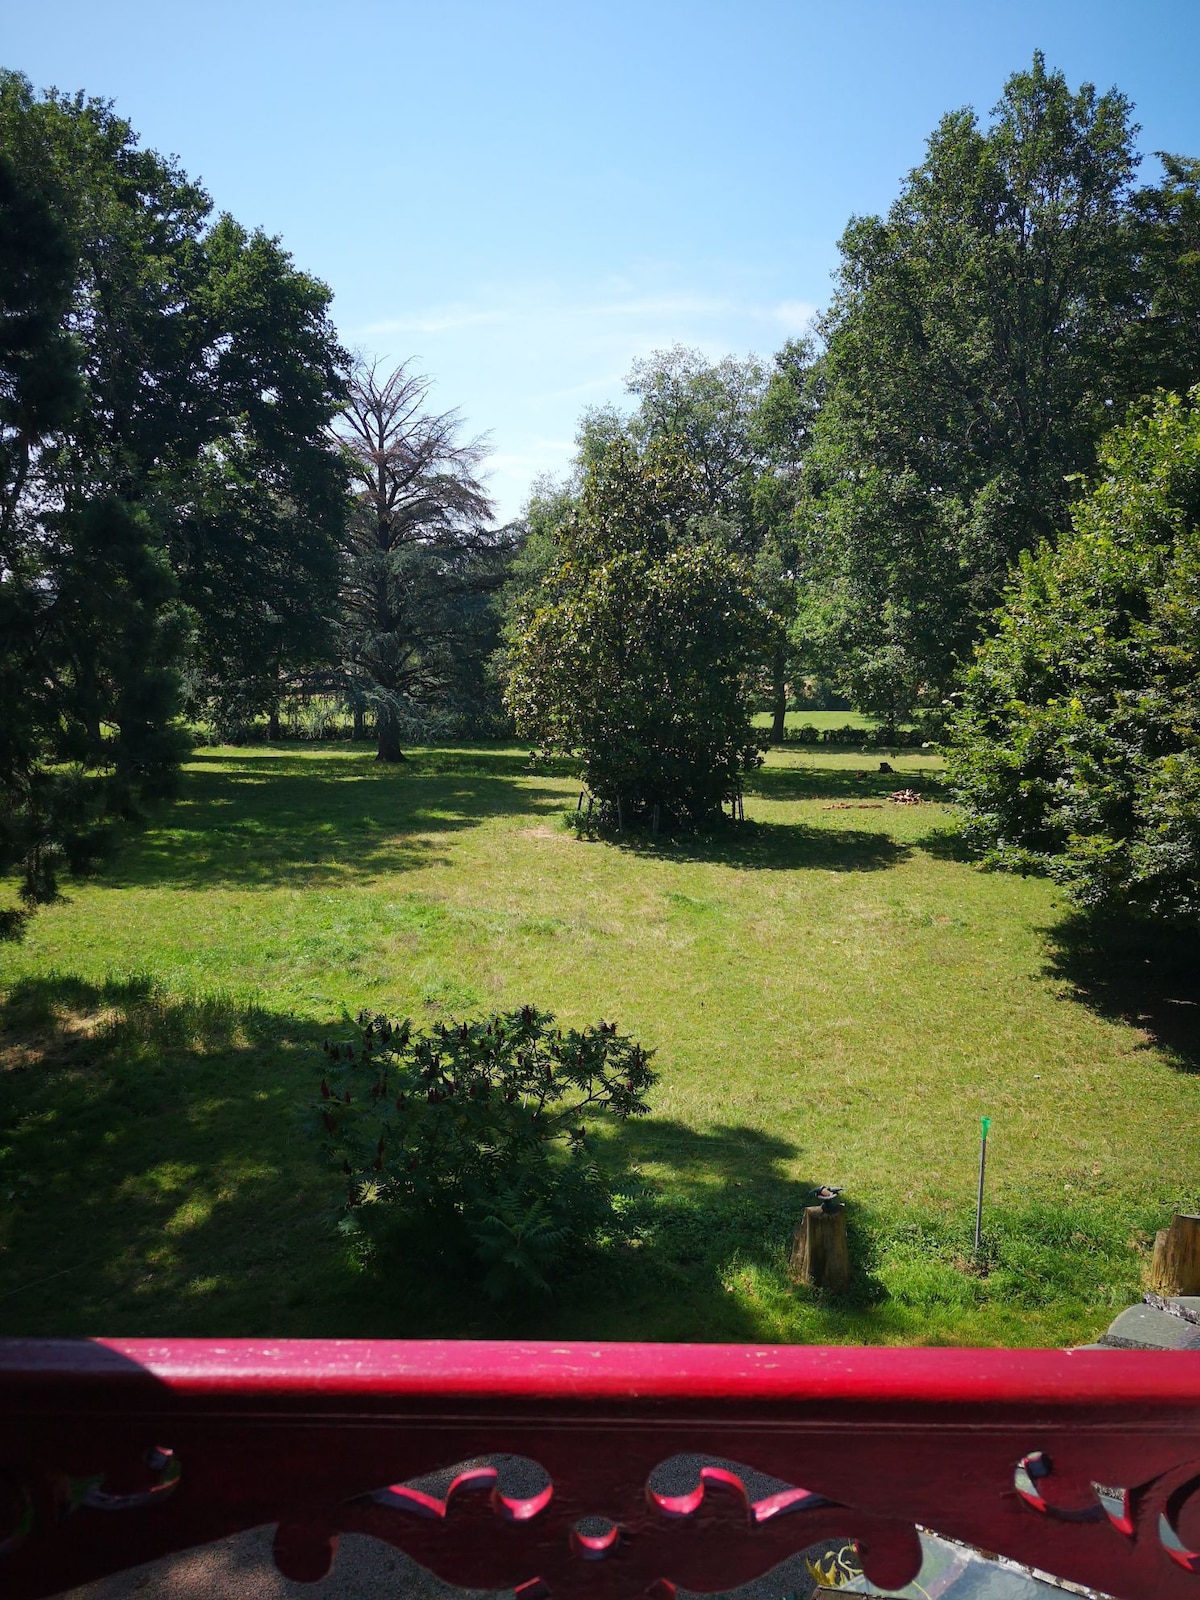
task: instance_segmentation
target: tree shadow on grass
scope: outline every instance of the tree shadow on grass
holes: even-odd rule
[[[1174,930],[1155,929],[1129,920],[1118,923],[1073,914],[1054,927],[1044,930],[1050,945],[1048,974],[1069,984],[1076,999],[1106,1018],[1130,1024],[1144,1032],[1150,1045],[1163,1051],[1177,1071],[1200,1073],[1200,938]]]
[[[931,768],[902,768],[886,774],[878,771],[878,758],[865,759],[862,768],[824,766],[798,767],[765,766],[745,776],[744,793],[780,802],[825,800],[836,801],[886,801],[887,796],[901,788],[911,789],[931,801],[944,801],[945,795],[939,770]]]
[[[431,1277],[424,1263],[384,1262],[366,1271],[339,1230],[342,1179],[322,1162],[320,1146],[300,1135],[302,1112],[319,1082],[322,1034],[336,1029],[337,1018],[315,1027],[221,998],[181,999],[140,978],[94,984],[75,977],[47,977],[18,983],[0,1006],[0,1192],[7,1200],[0,1226],[0,1335],[278,1337],[463,1336],[496,1331],[496,1321],[471,1283]]]
[[[336,884],[445,862],[435,841],[499,815],[541,815],[563,803],[560,791],[530,779],[526,758],[513,751],[479,749],[426,751],[395,767],[376,763],[360,746],[309,754],[287,754],[260,748],[232,753],[198,752],[185,773],[181,798],[162,810],[150,828],[134,838],[103,874],[107,887],[167,886],[193,888]]]
[[[324,1252],[317,1218],[325,1187],[310,1153],[292,1135],[292,1104],[318,1048],[294,1022],[214,997],[194,1001],[167,995],[147,979],[101,982],[53,976],[16,984],[0,1008],[0,1192],[8,1197],[0,1255],[0,1332],[42,1335],[294,1332],[299,1307],[341,1277],[335,1251]]]
[[[297,1136],[298,1117],[316,1082],[324,1029],[215,997],[195,1001],[168,994],[145,979],[91,983],[76,977],[42,977],[17,984],[0,1007],[0,1193],[7,1197],[0,1229],[0,1334],[33,1336],[468,1337],[495,1336],[726,1339],[785,1337],[799,1295],[816,1336],[852,1338],[869,1310],[869,1274],[861,1274],[854,1294],[836,1302],[788,1284],[786,1250],[808,1188],[785,1169],[798,1153],[787,1141],[747,1128],[692,1129],[665,1119],[615,1127],[601,1157],[617,1169],[650,1168],[644,1243],[590,1252],[551,1295],[493,1307],[464,1276],[400,1258],[363,1263],[336,1229],[341,1179],[321,1163],[319,1146]],[[857,1250],[867,1214],[851,1209]]]
[[[803,824],[752,820],[736,823],[727,822],[707,834],[652,837],[647,833],[631,829],[624,834],[606,833],[607,840],[631,852],[656,856],[667,860],[726,865],[745,870],[791,870],[814,869],[838,872],[880,871],[899,864],[910,854],[910,847],[882,832],[840,826],[820,827]]]
[[[622,1265],[622,1298],[600,1297],[592,1314],[605,1317],[605,1337],[750,1341],[793,1337],[799,1309],[814,1339],[851,1337],[868,1326],[872,1306],[885,1296],[873,1269],[875,1218],[859,1201],[851,1204],[847,1218],[855,1279],[846,1295],[833,1295],[791,1283],[788,1266],[794,1230],[815,1188],[837,1175],[823,1170],[797,1177],[794,1164],[807,1153],[790,1141],[751,1127],[720,1124],[701,1131],[669,1118],[650,1118],[626,1123],[612,1133],[604,1155],[622,1170],[644,1171],[650,1181],[646,1242]]]
[[[930,832],[913,841],[914,846],[937,860],[966,863],[978,860],[979,854],[967,841],[960,828],[952,822],[944,826],[932,828]]]

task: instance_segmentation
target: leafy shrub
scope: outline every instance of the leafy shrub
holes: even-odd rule
[[[1187,399],[1163,395],[1147,413],[1113,434],[1101,455],[1104,477],[1074,511],[1073,532],[1022,557],[994,637],[979,648],[951,726],[951,778],[968,812],[968,835],[993,865],[1051,874],[1085,911],[1137,911],[1164,925],[1200,925],[1200,412],[1200,386]]]
[[[326,1067],[310,1109],[314,1129],[346,1183],[344,1227],[412,1248],[454,1253],[481,1272],[484,1289],[497,1299],[528,1288],[542,1289],[581,1249],[620,1229],[618,1185],[590,1152],[589,1124],[602,1117],[626,1118],[647,1112],[646,1096],[656,1081],[648,1053],[606,1021],[582,1031],[557,1029],[554,1017],[529,1006],[476,1023],[439,1023],[426,1033],[367,1012],[359,1014],[357,1042],[325,1043]]]
[[[628,441],[616,441],[589,470],[577,505],[558,532],[556,558],[510,628],[506,703],[521,737],[537,741],[541,749],[579,756],[582,776],[607,821],[658,815],[689,827],[719,816],[722,802],[741,790],[743,774],[759,765],[769,738],[752,727],[751,714],[761,672],[782,640],[780,624],[757,597],[749,564],[731,548],[729,530],[705,516],[696,469],[671,447],[655,442],[641,456]]]
[[[851,724],[821,729],[811,724],[802,724],[787,730],[787,741],[807,745],[818,744],[867,748],[882,747],[894,748],[921,745],[922,731],[914,727],[897,728],[889,730],[885,728],[865,728]]]

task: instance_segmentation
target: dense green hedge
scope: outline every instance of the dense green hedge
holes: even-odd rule
[[[911,727],[889,730],[882,728],[865,728],[849,724],[838,727],[819,729],[810,723],[787,729],[786,742],[808,745],[846,745],[864,748],[897,747],[916,747],[923,743],[921,730]]]

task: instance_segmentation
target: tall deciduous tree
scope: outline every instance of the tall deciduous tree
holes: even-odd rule
[[[330,291],[322,282],[297,269],[280,242],[222,215],[203,238],[205,276],[197,299],[204,330],[193,362],[203,381],[210,422],[195,461],[184,461],[174,478],[168,538],[183,597],[198,619],[195,658],[201,688],[218,707],[237,696],[249,711],[273,711],[282,686],[334,661],[333,621],[337,614],[338,554],[347,501],[344,466],[327,429],[345,394],[349,358],[338,343],[328,314]]]
[[[893,716],[920,700],[939,702],[1019,553],[1065,524],[1073,475],[1091,469],[1098,439],[1144,380],[1122,355],[1124,334],[1138,306],[1130,195],[1137,164],[1130,104],[1120,93],[1073,92],[1038,56],[1029,70],[1011,77],[987,129],[968,108],[945,116],[887,218],[855,218],[844,233],[838,293],[825,322],[824,396],[809,473],[807,568],[816,580],[803,624],[862,704]]]
[[[344,478],[325,431],[342,395],[346,358],[329,323],[327,286],[296,268],[278,242],[223,215],[210,224],[211,200],[175,163],[140,147],[133,130],[105,101],[54,93],[38,98],[22,77],[0,73],[0,138],[34,170],[73,248],[74,272],[66,323],[79,349],[88,401],[41,451],[37,491],[70,504],[109,491],[144,507],[168,551],[182,600],[192,611],[198,668],[211,684],[273,674],[280,654],[319,649],[319,618],[330,616],[336,600],[336,544],[344,505]]]
[[[1163,396],[1146,414],[1116,432],[1103,451],[1100,480],[1075,509],[1073,528],[1054,546],[1047,542],[1022,557],[993,636],[980,647],[952,722],[951,774],[968,813],[970,834],[997,866],[1048,872],[1087,910],[1138,911],[1162,922],[1200,928],[1200,386],[1185,401]]]
[[[810,441],[815,404],[813,348],[807,339],[792,339],[782,348],[769,368],[755,357],[708,360],[700,351],[677,345],[635,362],[626,380],[626,391],[638,400],[637,409],[626,419],[609,407],[586,414],[581,433],[581,462],[594,467],[615,439],[631,439],[642,452],[655,441],[669,443],[693,468],[697,510],[720,519],[725,541],[748,557],[763,604],[781,617],[789,617],[795,606],[795,542],[792,515],[798,489],[799,468]],[[783,740],[789,655],[786,634],[781,633],[770,667],[773,741]]]
[[[654,439],[670,440],[693,466],[698,490],[708,510],[735,521],[739,541],[749,550],[757,546],[753,500],[754,485],[766,464],[766,441],[757,421],[771,380],[767,369],[754,357],[741,359],[731,356],[710,363],[700,351],[678,345],[634,362],[626,381],[626,390],[640,402],[628,425],[632,436],[642,444]]]
[[[46,613],[50,602],[45,579],[53,548],[29,544],[19,513],[27,483],[44,442],[73,415],[82,393],[75,348],[62,326],[71,295],[73,260],[68,236],[33,177],[0,152],[0,707],[0,871],[22,867],[22,897],[31,902],[44,897],[59,858],[83,853],[87,831],[76,777],[41,762],[48,740],[63,718]],[[23,919],[22,911],[0,908],[0,937],[16,932]]]
[[[342,643],[344,667],[374,713],[379,761],[400,761],[405,725],[445,703],[496,644],[490,597],[501,585],[512,545],[507,530],[491,531],[492,504],[475,474],[486,452],[485,440],[460,441],[461,419],[456,411],[437,414],[425,408],[431,381],[402,365],[383,378],[374,366],[358,366],[335,430],[354,489],[354,507],[347,526],[344,566]]]
[[[263,619],[329,614],[336,599],[337,526],[344,502],[344,479],[324,432],[339,399],[341,353],[327,318],[328,290],[294,268],[277,243],[223,218],[209,226],[210,200],[174,163],[140,147],[131,127],[104,101],[52,93],[38,97],[20,75],[0,72],[0,228],[13,236],[0,255],[0,450],[0,685],[16,711],[0,749],[3,857],[22,867],[27,900],[53,898],[58,870],[85,862],[113,817],[135,815],[142,801],[169,788],[183,747],[177,723],[185,648],[193,640],[203,669],[236,655],[239,671],[277,663],[281,646]]]
[[[1161,183],[1135,192],[1132,203],[1138,314],[1128,328],[1119,357],[1129,368],[1134,392],[1150,394],[1159,386],[1180,393],[1200,378],[1200,159],[1159,153],[1165,171]]]

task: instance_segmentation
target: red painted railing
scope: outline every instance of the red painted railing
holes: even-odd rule
[[[635,1596],[652,1587],[722,1590],[762,1574],[790,1554],[827,1537],[856,1539],[867,1576],[883,1588],[903,1585],[918,1569],[917,1524],[1129,1600],[1200,1595],[1200,1353],[1050,1352],[448,1342],[77,1342],[0,1340],[0,1595],[27,1600],[251,1527],[277,1523],[276,1562],[288,1577],[316,1580],[328,1569],[340,1531],[363,1532],[393,1543],[453,1583],[500,1588],[539,1584],[556,1596]],[[412,1481],[460,1462],[472,1463],[439,1487]],[[660,1464],[683,1453],[692,1463],[673,1475]]]

